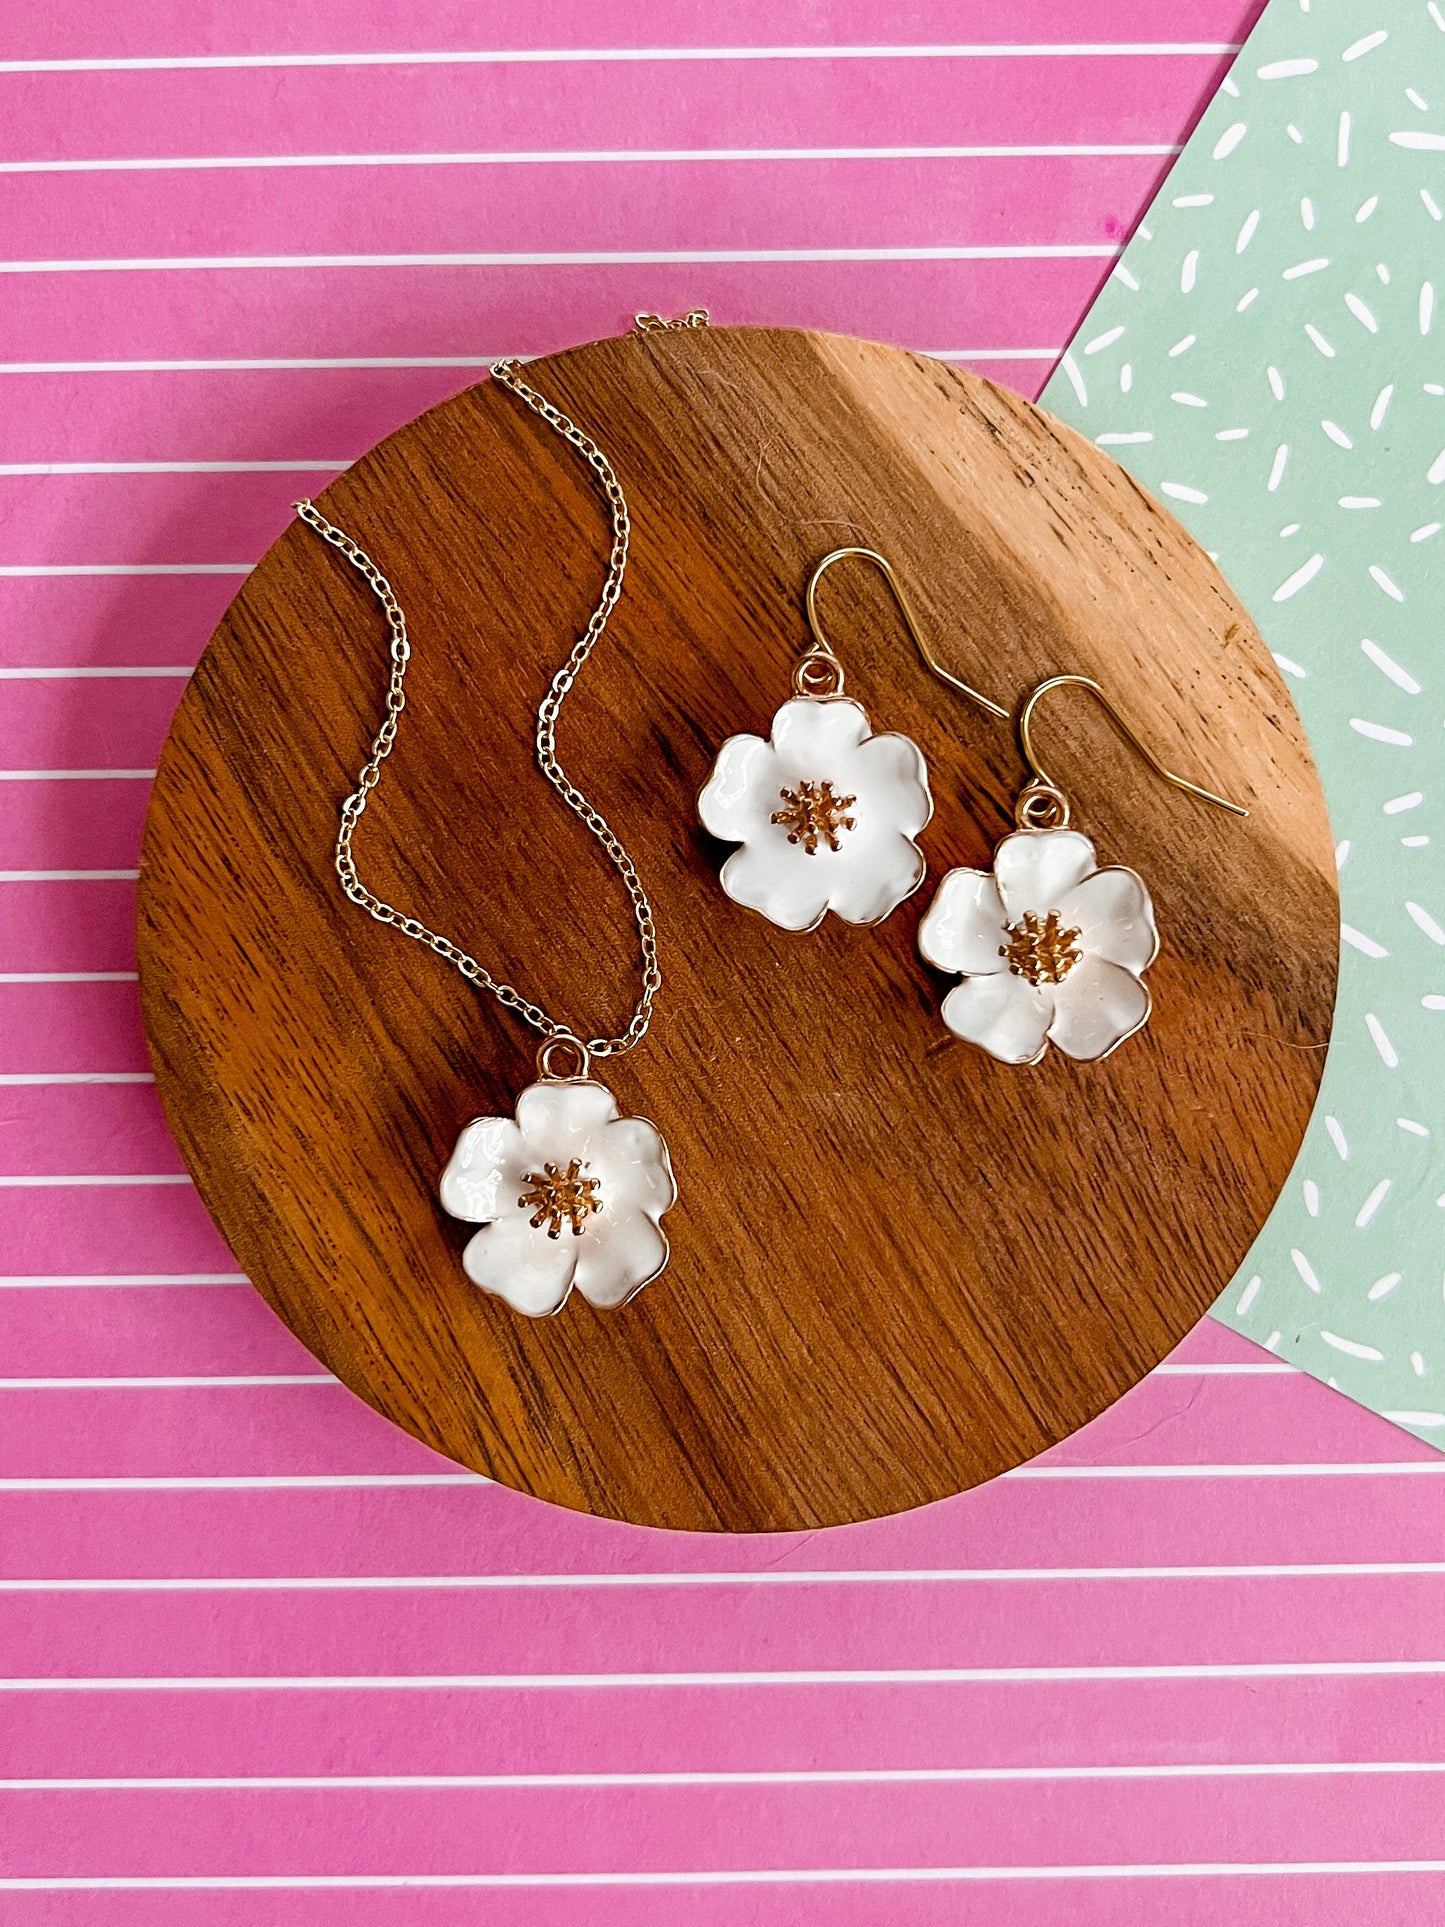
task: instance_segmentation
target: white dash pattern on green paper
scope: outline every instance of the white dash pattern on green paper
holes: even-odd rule
[[[1215,1316],[1420,1437],[1445,1446],[1445,580],[1445,8],[1428,0],[1276,0],[1236,62],[1045,392],[1043,402],[1127,466],[1215,557],[1254,615],[1299,708],[1322,776],[1336,835],[1343,915],[1340,990],[1320,1098],[1292,1178]]]

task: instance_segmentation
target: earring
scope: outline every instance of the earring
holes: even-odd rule
[[[712,836],[739,845],[722,866],[721,885],[727,896],[785,929],[804,933],[817,927],[829,910],[854,926],[878,924],[921,885],[927,866],[915,840],[933,814],[926,765],[917,744],[901,733],[874,734],[863,706],[844,695],[844,670],[822,629],[816,606],[817,586],[827,570],[846,557],[862,557],[882,570],[917,648],[932,669],[985,709],[1005,720],[1007,712],[943,670],[932,658],[901,585],[886,558],[871,549],[853,547],[836,550],[819,562],[808,584],[804,606],[813,641],[798,658],[792,674],[793,695],[774,715],[769,738],[740,734],[725,741],[698,801],[699,819]]]
[[[1016,830],[996,845],[992,871],[957,868],[945,875],[919,929],[919,946],[925,961],[962,979],[944,998],[941,1014],[949,1029],[1005,1064],[1037,1064],[1051,1043],[1081,1062],[1103,1059],[1146,1024],[1151,1011],[1151,996],[1141,977],[1158,952],[1159,940],[1149,893],[1138,873],[1124,866],[1098,866],[1093,841],[1069,827],[1070,802],[1037,761],[1030,731],[1035,708],[1045,693],[1071,683],[1088,690],[1153,769],[1171,785],[1241,817],[1247,809],[1166,769],[1093,678],[1065,673],[1040,683],[1025,700],[1018,719],[1019,743],[1031,775],[1015,802]]]

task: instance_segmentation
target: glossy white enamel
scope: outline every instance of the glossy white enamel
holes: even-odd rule
[[[677,1195],[666,1144],[649,1120],[621,1116],[608,1088],[594,1079],[548,1079],[526,1087],[518,1097],[515,1117],[479,1117],[464,1128],[440,1182],[440,1201],[448,1214],[480,1226],[463,1253],[463,1265],[471,1280],[527,1316],[542,1317],[559,1310],[574,1287],[598,1308],[618,1307],[659,1274],[667,1263],[670,1247],[659,1222]],[[586,1213],[575,1233],[567,1222],[552,1236],[546,1223],[533,1224],[534,1207],[521,1198],[549,1168],[565,1173],[575,1160],[581,1177],[591,1181],[599,1209]]]
[[[1098,868],[1092,841],[1075,831],[1060,830],[1015,832],[998,844],[992,872],[956,868],[944,877],[919,930],[919,945],[926,962],[962,977],[944,1000],[941,1013],[948,1028],[1003,1062],[1019,1066],[1038,1062],[1051,1042],[1071,1057],[1089,1062],[1103,1057],[1144,1025],[1150,1013],[1150,996],[1140,978],[1157,953],[1158,938],[1148,891],[1135,871],[1121,866]],[[1010,967],[1006,954],[1012,934],[1029,915],[1042,925],[1051,915],[1071,940],[1072,961],[1059,982],[1033,982]]]
[[[930,819],[932,804],[923,756],[911,739],[899,734],[873,735],[864,709],[852,699],[797,697],[784,704],[773,718],[770,739],[741,734],[724,743],[698,805],[701,822],[712,835],[739,845],[722,867],[721,886],[733,900],[788,930],[809,931],[831,910],[846,922],[864,926],[881,921],[922,883],[926,865],[914,839]],[[773,820],[802,785],[826,784],[836,799],[848,798],[849,826],[837,829],[835,847],[821,838],[812,850],[790,839],[790,824]]]

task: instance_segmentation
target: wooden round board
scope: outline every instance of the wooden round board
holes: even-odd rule
[[[1171,1349],[1230,1279],[1288,1176],[1320,1079],[1334,993],[1339,915],[1325,802],[1296,716],[1260,636],[1208,558],[1118,465],[1025,401],[937,361],[849,338],[784,330],[716,329],[619,337],[530,364],[527,377],[600,439],[632,505],[632,557],[621,606],[561,719],[561,757],[632,850],[657,909],[665,984],[647,1042],[601,1068],[623,1111],[653,1117],[669,1142],[679,1184],[669,1269],[625,1309],[528,1321],[467,1283],[459,1255],[472,1230],[440,1212],[436,1183],[463,1122],[510,1108],[534,1072],[535,1036],[439,960],[346,902],[331,865],[336,823],[379,715],[388,655],[381,611],[356,572],[300,523],[275,543],[227,613],[180,705],[154,790],[141,867],[140,952],[146,1025],[163,1103],[202,1197],[249,1276],[313,1354],[380,1412],[455,1460],[544,1499],[653,1526],[757,1531],[857,1521],[943,1497],[1020,1464],[1102,1411]],[[356,840],[362,876],[588,1036],[623,1024],[639,984],[636,936],[619,878],[532,762],[536,702],[595,605],[607,551],[606,509],[576,453],[499,385],[481,383],[401,429],[334,482],[321,505],[376,558],[405,605],[414,649],[401,737]],[[869,565],[842,563],[821,587],[822,617],[875,728],[906,731],[926,754],[936,799],[925,888],[881,925],[790,936],[724,898],[694,800],[725,737],[767,728],[806,636],[801,594],[819,557],[850,542],[877,546],[895,567],[940,658],[1005,704],[1058,671],[1095,675],[1167,763],[1249,804],[1242,822],[1159,783],[1080,690],[1059,691],[1039,716],[1041,751],[1101,855],[1145,876],[1162,930],[1150,1025],[1105,1061],[1007,1068],[948,1035],[937,1012],[946,983],[919,960],[917,922],[949,866],[987,866],[1025,772],[1012,733],[931,678]]]

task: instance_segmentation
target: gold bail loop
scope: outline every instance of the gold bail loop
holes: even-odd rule
[[[844,672],[841,661],[825,646],[811,648],[797,659],[792,674],[792,684],[795,695],[821,700],[842,696],[844,689]]]
[[[1062,828],[1067,821],[1068,806],[1058,785],[1048,776],[1034,749],[1031,730],[1034,712],[1041,698],[1050,691],[1070,684],[1085,689],[1098,701],[1118,730],[1160,777],[1174,787],[1243,818],[1250,814],[1247,808],[1168,769],[1095,680],[1082,674],[1066,673],[1045,680],[1033,689],[1020,710],[1017,728],[1021,752],[1032,776],[1016,802],[1016,817],[1021,828]],[[1063,818],[1057,822],[1038,820],[1034,811],[1046,812],[1045,805],[1049,799],[1063,805]]]
[[[590,1053],[582,1041],[569,1032],[558,1030],[545,1039],[539,1047],[536,1056],[536,1067],[539,1080],[545,1082],[561,1082],[587,1079],[590,1068]],[[571,1068],[558,1070],[555,1064],[555,1055],[559,1052],[570,1053]]]
[[[806,591],[806,615],[816,645],[800,661],[799,667],[811,657],[821,656],[836,664],[837,659],[823,630],[817,608],[817,587],[826,571],[842,559],[856,557],[870,561],[883,573],[910,634],[924,663],[936,676],[986,711],[1002,720],[1007,720],[1008,710],[983,695],[944,667],[931,652],[903,587],[891,565],[883,555],[865,547],[842,547],[825,556],[815,568]],[[841,671],[839,667],[839,684],[837,694],[841,691]]]
[[[1070,805],[1063,793],[1052,785],[1033,779],[1019,792],[1014,808],[1016,827],[1023,831],[1067,829],[1070,819]]]

